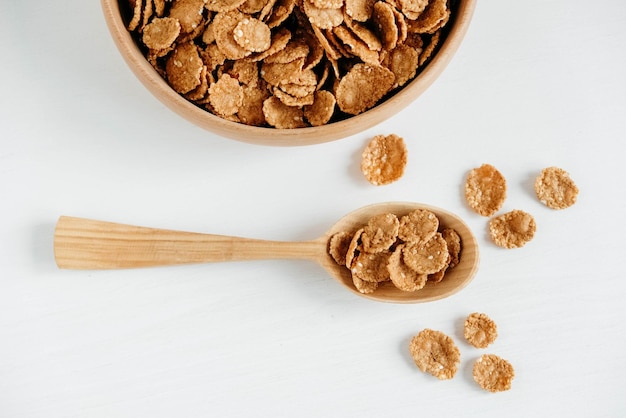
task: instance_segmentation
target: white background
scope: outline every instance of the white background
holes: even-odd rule
[[[626,5],[623,0],[579,0],[479,1],[466,41],[441,77],[411,106],[379,126],[340,141],[308,147],[276,148],[238,143],[201,130],[168,110],[144,89],[123,62],[107,32],[98,1],[0,1],[0,323],[0,417],[192,417],[501,416],[626,417],[626,318],[624,261],[626,209],[623,162],[626,133]],[[370,203],[398,200],[418,201],[446,208],[462,216],[477,235],[482,254],[480,271],[467,289],[445,300],[421,305],[382,304],[360,298],[338,286],[318,265],[304,261],[261,261],[123,271],[60,271],[53,262],[52,239],[56,218],[62,214],[156,227],[279,240],[315,239],[347,212]],[[464,203],[461,188],[468,170],[483,163],[495,164],[508,180],[508,198],[502,210],[522,209],[534,215],[539,226],[534,240],[522,249],[507,250],[496,248],[486,235],[487,219],[472,213]],[[410,158],[404,177],[390,186],[374,187],[359,172],[360,152],[374,134],[394,132],[406,138]],[[439,329],[455,339],[463,356],[456,378],[444,382],[419,372],[408,355],[408,340],[423,328]],[[538,202],[531,186],[540,169],[554,165],[567,169],[581,190],[575,207],[553,212]],[[497,354],[513,363],[516,373],[511,391],[493,394],[481,390],[471,378],[472,362],[483,353]],[[486,350],[473,349],[462,338],[462,320],[473,311],[487,312],[499,325],[499,339]]]

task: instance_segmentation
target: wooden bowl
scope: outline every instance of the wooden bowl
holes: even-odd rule
[[[447,35],[434,56],[414,79],[387,99],[365,112],[324,126],[289,129],[281,129],[251,126],[223,119],[191,103],[172,89],[146,59],[125,26],[120,10],[119,0],[100,0],[106,22],[115,43],[122,56],[134,74],[155,97],[172,110],[184,118],[202,128],[227,138],[254,144],[280,146],[296,146],[317,144],[336,140],[353,135],[369,128],[391,117],[411,103],[429,87],[443,71],[460,45],[468,29],[477,0],[457,0],[453,2],[456,6],[455,14],[447,25]]]

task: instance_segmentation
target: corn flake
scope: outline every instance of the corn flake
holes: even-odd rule
[[[485,348],[494,342],[498,335],[496,323],[489,317],[485,314],[476,312],[469,315],[464,322],[464,337],[471,345],[477,348]]]
[[[506,181],[504,177],[494,166],[487,164],[481,166],[470,170],[466,179],[465,186],[465,195],[468,205],[477,213],[483,216],[490,216],[496,213],[502,206],[506,198]]]
[[[535,180],[534,187],[537,197],[543,204],[552,209],[564,209],[569,207],[576,203],[579,190],[567,171],[557,167],[549,167],[542,170],[540,174]]]
[[[378,135],[370,140],[363,152],[360,167],[362,172],[368,181],[374,185],[385,185],[396,181],[402,177],[407,161],[407,153],[406,146],[402,138],[394,134],[388,135]]]
[[[474,364],[472,373],[475,381],[481,388],[491,392],[497,392],[506,391],[511,388],[512,381],[515,376],[514,368],[509,362],[494,354],[484,354]]]
[[[423,372],[428,373],[441,380],[445,380],[453,378],[457,372],[460,361],[460,351],[452,339],[442,332],[430,329],[424,329],[410,340],[409,351],[417,367]]]
[[[491,219],[489,223],[489,231],[492,241],[498,246],[509,249],[521,247],[533,239],[536,229],[536,224],[532,215],[520,210],[514,210]]]

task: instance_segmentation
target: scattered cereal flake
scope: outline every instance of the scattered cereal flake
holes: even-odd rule
[[[374,6],[375,0],[345,0],[345,10],[346,14],[350,16],[354,20],[362,22],[367,22],[371,18]]]
[[[490,236],[494,243],[499,246],[505,248],[518,248],[523,246],[533,238],[536,230],[536,224],[532,215],[520,210],[514,210],[491,219],[489,223],[489,230]]]
[[[387,135],[377,135],[370,140],[363,152],[360,167],[362,172],[368,181],[374,185],[385,185],[396,181],[402,177],[407,161],[407,153],[406,146],[403,139],[397,135],[393,134]]]
[[[465,195],[468,205],[477,213],[483,216],[490,216],[496,213],[502,206],[506,198],[506,181],[504,177],[494,166],[488,164],[484,164],[479,167],[470,170],[466,179],[465,188]]]
[[[422,241],[410,243],[406,245],[403,251],[403,260],[407,265],[418,273],[427,274],[432,274],[438,272],[446,265],[448,258],[447,244],[440,233],[437,233],[427,241]]]
[[[162,50],[170,48],[180,33],[181,29],[180,23],[177,19],[166,17],[162,18],[155,18],[143,29],[142,39],[143,43],[149,48],[153,50]]]
[[[262,52],[268,49],[271,44],[271,32],[269,27],[264,23],[259,20],[252,17],[245,17],[235,26],[233,33],[233,37],[237,44],[248,51],[255,52]]]
[[[237,113],[243,102],[243,88],[236,79],[227,74],[222,74],[218,81],[209,87],[209,96],[210,104],[219,115],[224,116],[230,116]]]
[[[205,5],[205,0],[175,0],[170,7],[168,17],[173,18],[178,20],[180,24],[182,33],[191,33],[198,27],[203,19],[203,13]]]
[[[388,262],[391,252],[387,251],[382,251],[384,252],[372,253],[362,252],[353,260],[351,270],[352,276],[355,276],[364,281],[378,283],[390,280],[389,271],[387,267]]]
[[[362,239],[364,250],[365,252],[374,253],[382,252],[388,250],[395,242],[398,236],[399,220],[393,213],[384,213],[372,217],[364,228]]]
[[[334,95],[328,91],[324,90],[319,90],[314,93],[314,100],[313,104],[304,107],[304,115],[312,127],[313,126],[321,126],[328,123],[334,113],[336,101]]]
[[[537,197],[543,204],[552,209],[564,209],[569,207],[576,203],[579,190],[567,171],[557,167],[549,167],[542,170],[540,174],[535,180],[534,187]]]
[[[439,220],[433,212],[425,209],[417,209],[401,217],[398,234],[399,238],[406,242],[411,242],[427,241],[437,233],[439,226]]]
[[[457,372],[460,361],[460,351],[452,339],[442,332],[430,329],[425,329],[412,338],[409,348],[410,353],[415,363],[420,370],[436,377],[441,380],[445,380],[453,378]]]
[[[350,246],[353,236],[345,231],[341,231],[332,235],[329,241],[329,253],[333,259],[337,264],[345,266],[346,262],[346,255]]]
[[[184,94],[192,90],[201,84],[200,75],[203,69],[204,64],[198,53],[196,45],[191,42],[176,45],[176,47],[166,62],[166,72],[168,81],[172,88],[179,93]]]
[[[304,127],[306,126],[303,119],[303,112],[302,108],[288,106],[281,102],[276,96],[272,96],[264,101],[263,108],[263,112],[267,123],[274,127],[281,129],[291,129]]]
[[[403,291],[412,292],[423,288],[427,281],[428,275],[418,273],[406,265],[403,260],[402,253],[404,247],[404,243],[395,248],[393,252],[389,258],[387,267],[388,269],[390,278],[395,287]]]
[[[394,74],[389,70],[381,66],[375,66],[361,63],[353,66],[343,78],[339,81],[336,92],[336,97],[339,108],[344,112],[350,114],[355,115],[359,114],[372,107],[389,92],[395,80]]]
[[[507,361],[496,355],[490,354],[484,354],[474,363],[473,370],[473,377],[480,387],[491,392],[499,392],[509,390],[515,374],[513,366]]]
[[[483,313],[473,312],[465,319],[464,326],[464,337],[471,345],[477,348],[485,348],[494,342],[498,335],[496,323],[488,316]]]

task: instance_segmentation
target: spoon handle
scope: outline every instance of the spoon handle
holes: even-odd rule
[[[317,260],[326,250],[324,239],[299,242],[270,241],[218,235],[176,231],[135,226],[65,216],[61,216],[57,223],[54,236],[54,251],[56,263],[60,269],[104,269],[131,268],[212,262],[272,259],[308,259]]]

